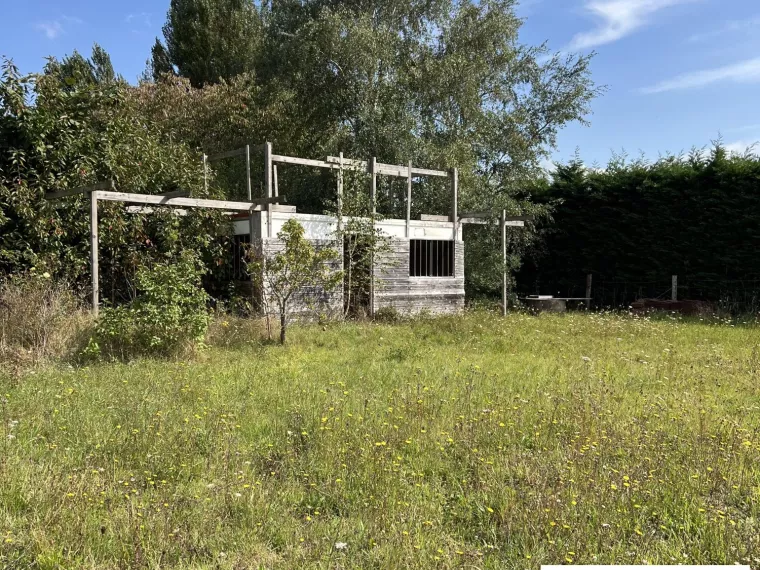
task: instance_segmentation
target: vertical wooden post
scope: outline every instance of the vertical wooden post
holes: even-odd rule
[[[266,142],[264,148],[264,183],[267,197],[270,198],[273,196],[272,179],[272,142]]]
[[[589,273],[586,279],[586,292],[585,296],[586,302],[586,310],[589,310],[590,308],[592,289],[593,274]]]
[[[410,239],[411,204],[412,200],[412,188],[413,184],[412,175],[412,161],[409,161],[408,166],[407,190],[406,205],[406,237]]]
[[[458,219],[458,168],[453,168],[450,173],[451,187],[452,199],[451,220],[453,224],[454,233],[453,238],[455,242],[458,238],[458,226],[459,228]]]
[[[204,152],[202,159],[203,160],[204,182],[204,188],[207,193],[208,189],[208,175],[207,156]]]
[[[249,201],[252,200],[251,174],[250,163],[250,146],[247,144],[245,147],[246,171],[246,182],[247,198]]]
[[[337,221],[338,233],[342,230],[343,202],[343,153],[342,150],[339,154],[339,167],[337,179]]]
[[[373,156],[370,161],[369,168],[371,178],[370,183],[370,194],[371,214],[373,218],[376,212],[376,204],[377,182],[377,176],[376,157]]]
[[[98,192],[93,190],[90,194],[90,236],[91,258],[92,305],[92,313],[96,318],[99,313],[99,248],[98,225]]]
[[[278,174],[277,165],[273,165],[272,170],[273,168],[273,189],[274,197],[278,197],[279,196],[278,185]]]
[[[375,227],[376,203],[377,179],[376,157],[373,156],[369,164],[370,176],[371,176],[370,187],[371,216],[372,228],[371,230],[374,235]],[[374,316],[375,312],[375,256],[373,250],[370,255],[370,263],[371,267],[370,276],[370,301],[370,316]]]
[[[506,210],[502,210],[500,218],[501,237],[502,245],[502,263],[503,267],[502,284],[502,315],[506,316],[507,312],[508,294],[507,289],[508,285],[507,260],[507,248],[506,225]]]
[[[678,276],[676,275],[672,275],[672,299],[673,301],[677,301],[678,297]]]

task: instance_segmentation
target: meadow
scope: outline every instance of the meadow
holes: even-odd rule
[[[538,568],[542,564],[744,563],[760,569],[760,330],[756,327],[590,314],[498,316],[474,312],[463,317],[420,320],[397,324],[348,323],[295,327],[285,348],[239,337],[226,348],[208,348],[190,361],[159,361],[44,367],[21,374],[0,373],[0,568]]]

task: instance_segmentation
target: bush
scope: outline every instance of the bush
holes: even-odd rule
[[[91,322],[76,297],[66,284],[54,282],[47,273],[40,274],[32,271],[23,275],[10,278],[0,286],[0,361],[17,365],[33,363],[67,357],[78,352],[82,337],[87,338],[86,334]]]
[[[144,265],[138,269],[136,277],[137,296],[130,304],[103,310],[94,335],[87,350],[88,354],[122,358],[144,355],[171,356],[196,348],[203,343],[209,325],[210,317],[207,305],[209,298],[201,286],[201,277],[204,272],[194,255],[186,255],[178,260],[150,267]]]

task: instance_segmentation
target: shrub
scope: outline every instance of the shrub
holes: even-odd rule
[[[201,277],[204,272],[195,256],[187,254],[178,260],[150,267],[144,265],[138,269],[136,276],[137,296],[131,303],[117,307],[103,309],[94,335],[87,350],[88,354],[124,358],[142,355],[153,355],[166,356],[178,354],[202,344],[208,329],[210,317],[207,305],[209,298],[201,286]]]
[[[90,322],[86,312],[82,311],[78,299],[66,284],[53,281],[47,273],[40,274],[32,271],[23,275],[12,277],[0,285],[0,361],[18,365],[66,357],[77,352],[82,337],[86,338]]]

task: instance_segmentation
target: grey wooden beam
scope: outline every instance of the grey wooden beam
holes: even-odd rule
[[[86,193],[99,190],[109,190],[114,188],[114,184],[113,180],[101,182],[88,186],[46,194],[44,197],[47,200],[53,200],[62,198]]]
[[[310,159],[274,154],[272,157],[272,162],[295,165],[316,167],[321,168],[329,168],[331,169],[338,168],[338,164],[334,164],[320,160]]]
[[[408,169],[407,186],[406,213],[406,237],[409,238],[410,236],[411,206],[412,200],[413,179],[412,172],[412,161],[409,161]]]
[[[246,147],[241,148],[237,149],[216,154],[215,155],[207,156],[207,161],[212,162],[228,158],[245,155]]]
[[[376,162],[376,173],[382,175],[402,177],[406,178],[409,174],[409,167],[401,165],[394,165]],[[446,171],[420,168],[414,167],[411,172],[413,176],[422,176],[447,177],[450,175]],[[344,158],[344,166],[347,166],[361,169],[365,169],[369,172],[370,163],[366,161]],[[339,161],[339,157],[327,156],[326,163],[335,164]]]
[[[188,198],[179,197],[175,198],[153,195],[103,191],[95,191],[96,197],[99,200],[121,202],[126,203],[149,204],[167,206],[200,207],[214,209],[237,211],[248,211],[252,209],[256,210],[260,208],[262,202],[271,202],[266,198],[257,199],[257,202],[240,202],[220,200]],[[280,197],[279,200],[284,200],[284,197]]]
[[[92,314],[97,318],[99,311],[99,247],[98,224],[98,191],[92,191],[90,194],[90,248],[92,299]]]
[[[266,142],[264,146],[264,183],[266,195],[268,197],[273,197],[272,176],[272,142]]]

